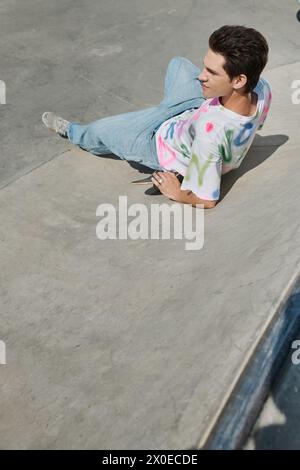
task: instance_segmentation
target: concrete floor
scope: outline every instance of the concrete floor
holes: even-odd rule
[[[295,17],[298,6],[296,2],[256,1],[152,1],[40,0],[2,0],[0,7],[1,78],[7,85],[7,103],[0,106],[0,178],[1,340],[6,343],[7,365],[0,365],[0,447],[4,449],[97,449],[185,449],[201,445],[243,365],[272,316],[288,282],[299,268],[299,182],[300,166],[299,105],[292,104],[292,81],[300,79],[300,26]],[[102,117],[156,105],[162,100],[164,75],[170,57],[184,55],[200,67],[210,33],[225,23],[253,26],[266,35],[270,46],[270,60],[264,75],[271,83],[274,97],[271,113],[239,170],[222,178],[223,200],[216,208],[205,213],[205,244],[201,251],[185,251],[182,240],[100,240],[96,238],[96,207],[103,202],[117,204],[119,195],[127,195],[129,204],[142,202],[150,208],[153,202],[167,202],[166,198],[145,196],[143,187],[135,187],[128,183],[141,175],[125,161],[92,156],[47,131],[41,123],[41,113],[50,109],[71,120],[87,122]]]

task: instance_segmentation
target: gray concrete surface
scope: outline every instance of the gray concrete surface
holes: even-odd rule
[[[52,1],[2,1],[0,18],[1,78],[7,85],[7,104],[0,106],[1,172],[0,210],[1,302],[1,338],[7,346],[7,365],[1,365],[0,448],[163,449],[188,448],[201,445],[257,340],[270,320],[289,281],[299,268],[299,181],[300,167],[299,106],[291,102],[291,82],[300,78],[299,25],[295,18],[298,3],[269,1],[164,2],[128,1]],[[182,240],[98,240],[95,234],[97,205],[104,201],[117,204],[119,194],[127,194],[129,203],[144,202],[147,206],[167,199],[145,196],[144,189],[128,184],[140,174],[127,163],[116,159],[98,158],[76,148],[43,128],[40,119],[43,110],[53,110],[70,120],[85,121],[158,104],[162,97],[163,80],[169,58],[182,54],[200,66],[210,32],[225,23],[240,23],[255,27],[267,36],[271,51],[269,65],[264,75],[271,81],[274,96],[271,114],[239,171],[223,177],[222,188],[223,200],[214,210],[205,212],[205,242],[203,250],[187,252]]]
[[[275,383],[274,383],[269,396],[265,404],[249,438],[245,446],[246,450],[300,450],[300,408],[299,404],[300,392],[300,369],[298,347],[291,348],[290,352]],[[300,333],[295,340],[300,341]]]

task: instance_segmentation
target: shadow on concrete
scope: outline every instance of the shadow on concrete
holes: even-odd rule
[[[238,169],[232,171],[222,176],[221,190],[220,201],[222,201],[238,179],[246,173],[262,163],[274,153],[277,149],[279,147],[287,142],[289,138],[287,135],[278,134],[276,135],[262,136],[256,135],[249,151]]]
[[[152,174],[155,170],[140,163],[132,161],[128,161],[131,167],[137,170],[141,173],[150,174]]]
[[[261,422],[258,427],[255,427],[252,434],[253,445],[255,450],[300,450],[300,404],[299,400],[300,392],[300,364],[297,365],[292,363],[292,355],[296,351],[292,350],[287,359],[281,371],[273,385],[271,393],[264,407]],[[274,424],[264,424],[264,420],[270,420],[274,421]],[[296,336],[299,340],[300,335]]]
[[[277,148],[286,143],[289,139],[287,135],[278,134],[276,135],[262,136],[256,135],[247,155],[238,169],[222,176],[220,201],[222,201],[238,179],[246,173],[262,163],[274,153],[277,149]],[[127,160],[129,165],[140,173],[145,174],[152,174],[155,170],[138,162]],[[100,155],[94,155],[87,151],[85,152],[100,158],[119,160],[123,161],[120,157],[112,153]],[[161,195],[161,192],[151,192],[152,188],[150,188],[150,192],[145,194],[154,195]]]
[[[289,138],[287,135],[281,134],[276,135],[262,136],[256,135],[251,147],[240,167],[236,170],[234,170],[229,173],[222,176],[221,191],[220,201],[222,201],[238,179],[246,173],[262,163],[274,153],[279,147],[287,142]],[[131,167],[144,174],[151,174],[154,170],[137,162],[132,161],[128,161]],[[107,155],[102,155],[102,157],[109,158],[120,159],[112,153]]]
[[[274,135],[264,136],[256,135],[251,147],[247,154],[247,158],[244,159],[240,167],[236,170],[222,176],[221,199],[222,200],[238,178],[262,163],[274,153],[277,149],[279,147],[287,142],[289,138],[285,135],[277,134],[279,135]],[[129,165],[141,173],[149,174],[153,173],[154,170],[138,162],[127,160]],[[123,160],[114,154],[105,154],[98,157],[119,160]]]
[[[144,174],[152,174],[155,170],[140,163],[135,161],[127,160],[127,162],[131,167]],[[83,149],[78,146],[77,147],[81,150],[87,153],[96,157],[101,158],[117,160],[123,161],[123,159],[116,155],[112,153],[104,154],[100,155],[96,155]]]

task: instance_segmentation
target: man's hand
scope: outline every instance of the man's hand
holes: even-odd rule
[[[177,201],[179,200],[181,190],[180,187],[180,183],[176,175],[172,172],[159,172],[157,171],[153,173],[152,180],[153,184],[158,187],[162,194],[171,199]]]
[[[154,185],[158,187],[162,194],[171,199],[178,202],[190,204],[194,206],[201,205],[206,209],[212,208],[216,206],[217,201],[213,200],[203,200],[197,197],[192,191],[188,190],[181,190],[181,186],[179,180],[173,172],[161,172],[155,171],[151,179]]]

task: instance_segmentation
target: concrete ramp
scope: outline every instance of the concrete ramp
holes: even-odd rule
[[[271,83],[274,97],[270,115],[240,169],[223,177],[221,201],[215,209],[205,211],[205,237],[203,250],[186,251],[182,240],[99,240],[96,236],[96,207],[102,203],[118,204],[118,195],[127,195],[129,204],[142,202],[150,209],[152,203],[172,203],[161,196],[145,196],[143,187],[135,187],[129,183],[141,175],[125,161],[95,157],[54,136],[47,136],[37,115],[34,131],[39,153],[13,171],[12,166],[6,171],[0,194],[1,323],[0,338],[6,344],[6,365],[1,365],[0,448],[37,449],[189,449],[203,446],[229,398],[236,383],[299,270],[300,160],[299,105],[292,103],[292,81],[299,79],[300,61],[277,66],[284,56],[276,57],[264,75]],[[38,133],[47,141],[53,140],[52,154],[43,155]],[[6,159],[15,157],[6,149]],[[94,114],[91,106],[85,116]],[[73,96],[73,114],[76,107]]]

